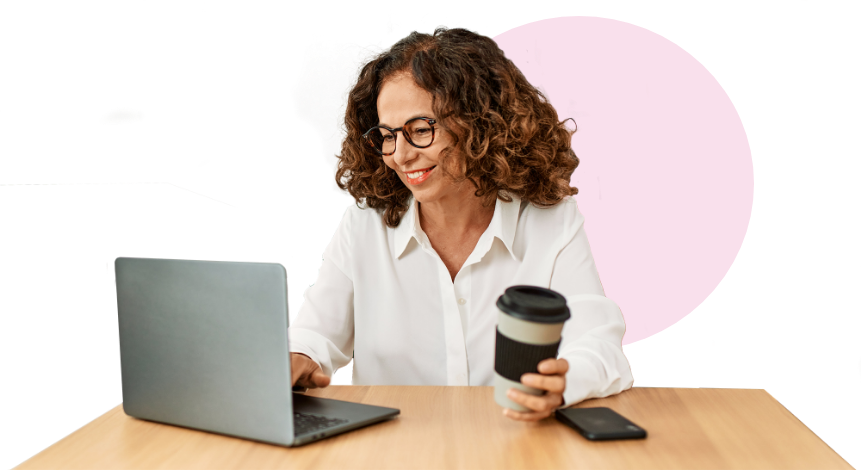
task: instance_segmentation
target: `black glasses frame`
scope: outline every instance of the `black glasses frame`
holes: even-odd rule
[[[401,131],[408,143],[414,147],[422,149],[432,145],[435,137],[435,129],[434,125],[438,122],[434,119],[425,117],[417,117],[411,119],[404,123],[404,125],[398,128],[391,128],[384,126],[375,126],[370,129],[362,136],[371,147],[379,154],[383,156],[388,156],[393,155],[396,150],[396,144],[397,140],[395,140],[395,148],[389,153],[385,153],[374,145],[369,135],[376,129],[386,129],[396,138],[396,133]],[[424,146],[415,144],[412,140],[409,134],[405,129],[410,123],[418,120],[422,120],[428,123],[431,127],[431,142]]]

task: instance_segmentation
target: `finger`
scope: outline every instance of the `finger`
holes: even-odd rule
[[[293,386],[297,386],[305,388],[313,388],[313,384],[310,383],[310,378],[308,374],[300,372],[299,376]]]
[[[568,371],[569,365],[566,359],[555,359],[551,358],[541,361],[538,365],[538,371],[543,374],[547,374],[551,375],[558,374],[564,374]]]
[[[532,410],[538,412],[548,412],[553,410],[562,404],[562,398],[561,394],[554,393],[550,393],[540,396],[531,395],[515,389],[509,389],[507,395],[512,401]]]
[[[304,376],[299,378],[296,385],[301,387],[307,390],[307,389],[316,388],[312,381],[306,376]]]
[[[318,388],[316,384],[312,375],[305,375],[301,376],[297,382],[297,386],[298,385],[307,389]]]
[[[555,393],[560,393],[564,392],[566,384],[564,375],[542,375],[529,373],[523,375],[521,378],[521,383],[527,386]]]
[[[504,415],[512,419],[520,421],[537,421],[549,417],[552,413],[552,411],[544,412],[519,412],[506,408],[502,411]]]
[[[322,372],[318,372],[315,376],[317,379],[317,386],[320,387],[324,387],[329,384],[329,377],[325,376]]]

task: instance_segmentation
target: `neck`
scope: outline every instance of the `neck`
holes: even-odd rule
[[[465,238],[477,232],[483,234],[493,219],[494,205],[487,207],[481,207],[481,201],[473,196],[466,204],[462,201],[458,204],[429,203],[425,204],[418,202],[419,223],[424,231],[445,236],[447,238]]]

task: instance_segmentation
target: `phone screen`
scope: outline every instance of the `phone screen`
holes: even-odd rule
[[[594,408],[569,408],[556,410],[556,419],[576,430],[586,438],[592,440],[631,439],[646,438],[645,430],[609,408],[602,407]]]

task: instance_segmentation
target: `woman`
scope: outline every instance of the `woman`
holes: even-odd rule
[[[531,85],[491,39],[460,29],[439,29],[432,35],[413,33],[364,66],[348,98],[345,122],[347,131],[336,176],[339,185],[354,197],[358,204],[347,211],[325,254],[318,281],[306,291],[304,303],[290,331],[293,383],[307,387],[328,386],[331,374],[354,358],[353,383],[381,385],[492,385],[497,298],[510,285],[527,284],[548,287],[565,295],[573,316],[565,325],[558,358],[542,361],[538,374],[524,374],[523,384],[547,391],[538,397],[511,390],[508,397],[534,411],[530,412],[503,411],[509,418],[532,421],[549,416],[555,408],[629,389],[633,379],[620,345],[625,325],[618,307],[604,296],[575,200],[569,178],[579,162],[570,147],[571,134],[541,93]]]

